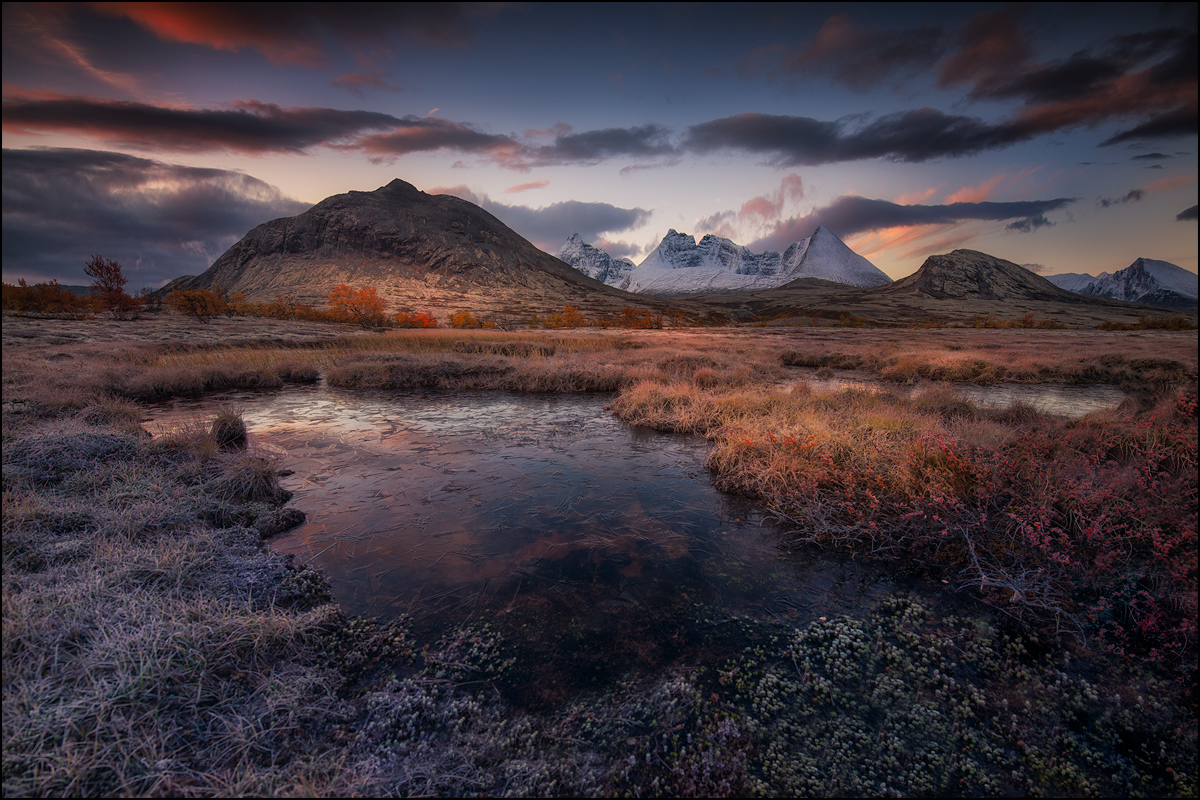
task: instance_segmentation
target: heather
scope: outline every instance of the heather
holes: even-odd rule
[[[6,350],[4,374],[4,788],[11,795],[583,795],[790,796],[816,794],[1194,796],[1196,789],[1196,343],[1158,332],[960,331],[886,333],[878,331],[574,331],[421,330],[305,335],[208,342],[28,343]],[[237,389],[273,392],[322,379],[341,388],[610,392],[612,411],[633,424],[706,436],[713,481],[766,503],[796,553],[850,554],[946,592],[899,591],[864,604],[860,613],[790,623],[780,614],[717,616],[685,604],[639,629],[647,662],[558,689],[547,684],[559,659],[604,663],[609,656],[584,626],[548,627],[536,605],[507,615],[478,612],[418,640],[408,619],[347,619],[331,601],[323,577],[263,548],[263,538],[296,523],[277,478],[288,462],[256,449],[234,406],[153,439],[140,430],[141,402]],[[1109,380],[1140,388],[1123,407],[1068,422],[1021,407],[988,412],[920,376],[920,366],[976,363],[1009,380]],[[917,365],[877,391],[820,391],[803,382],[813,368],[878,377],[905,364]]]

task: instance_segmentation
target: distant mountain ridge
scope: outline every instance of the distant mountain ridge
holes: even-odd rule
[[[1107,272],[1095,277],[1088,275],[1071,274],[1048,276],[1050,281],[1061,287],[1080,294],[1102,296],[1166,309],[1184,311],[1196,311],[1198,303],[1198,280],[1196,274],[1168,262],[1153,259],[1139,258],[1128,267],[1111,274]]]
[[[891,279],[866,259],[855,253],[828,229],[820,225],[811,236],[789,246],[783,254],[773,251],[756,253],[723,237],[707,234],[698,243],[694,237],[671,229],[655,249],[636,268],[629,259],[615,260],[599,249],[586,244],[575,233],[564,245],[559,254],[562,259],[584,273],[615,287],[638,293],[660,296],[681,296],[711,292],[765,289],[782,286],[802,278],[818,278],[857,287],[877,286],[890,283]]]

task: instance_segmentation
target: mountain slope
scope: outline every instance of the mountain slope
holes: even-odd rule
[[[630,281],[629,274],[636,265],[628,258],[615,259],[603,250],[584,242],[578,233],[574,233],[560,249],[558,258],[567,263],[584,274],[609,286],[620,289],[627,289]]]
[[[385,299],[399,307],[463,307],[515,314],[560,310],[566,302],[597,310],[619,309],[626,305],[644,307],[646,302],[602,284],[532,245],[479,206],[449,195],[429,195],[398,179],[373,192],[351,192],[327,198],[298,216],[271,221],[255,228],[219,258],[200,276],[181,278],[164,288],[210,288],[218,284],[230,292],[243,291],[249,300],[265,300],[290,293],[297,301],[322,304],[333,286],[343,282],[374,285]]]
[[[948,254],[930,256],[916,273],[879,289],[885,295],[922,294],[936,299],[1049,301],[1075,303],[1084,301],[1080,295],[1060,288],[1049,281],[1014,263],[978,251],[959,249]]]
[[[891,279],[868,260],[851,249],[838,237],[823,226],[818,226],[812,236],[790,246],[782,255],[782,273],[790,279],[816,278],[859,287],[879,286],[891,283]]]
[[[1197,275],[1168,262],[1153,259],[1139,258],[1128,267],[1111,274],[1103,274],[1080,291],[1084,293],[1179,310],[1194,310],[1197,305],[1198,284]]]

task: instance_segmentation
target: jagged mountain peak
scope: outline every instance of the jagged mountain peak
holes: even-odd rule
[[[695,236],[670,229],[657,246],[635,268],[613,272],[604,260],[584,247],[600,252],[572,236],[560,252],[560,257],[586,274],[597,277],[610,285],[636,292],[667,296],[750,289],[765,289],[781,286],[799,278],[814,277],[857,286],[872,286],[891,282],[889,278],[868,261],[855,253],[827,228],[819,226],[812,236],[788,247],[784,254],[769,250],[757,253],[724,237],[709,232],[696,241]]]

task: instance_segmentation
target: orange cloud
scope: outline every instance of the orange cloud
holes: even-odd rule
[[[1144,192],[1160,190],[1166,190],[1178,188],[1194,183],[1197,179],[1197,175],[1178,175],[1161,179],[1145,185],[1139,188]]]
[[[551,180],[538,180],[512,186],[504,190],[503,193],[517,193],[542,188],[550,184]]]
[[[945,202],[949,204],[963,202],[977,203],[989,199],[996,187],[1007,177],[1007,173],[1001,173],[987,179],[978,185],[971,187],[964,187],[947,197]]]
[[[937,186],[900,195],[895,200],[896,203],[901,205],[922,204],[940,190],[944,184],[940,184]]]

